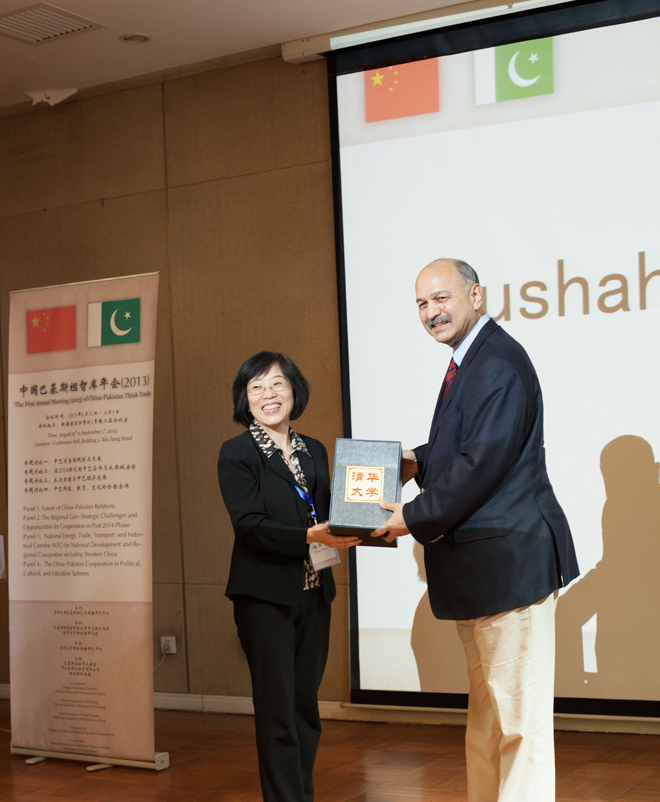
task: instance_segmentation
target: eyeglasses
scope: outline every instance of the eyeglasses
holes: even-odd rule
[[[247,389],[248,394],[254,397],[260,397],[268,390],[278,393],[290,388],[290,383],[283,380],[276,380],[269,386],[257,384]]]

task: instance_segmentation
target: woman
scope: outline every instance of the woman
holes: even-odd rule
[[[263,351],[249,358],[240,368],[233,385],[234,420],[247,428],[246,432],[224,443],[220,451],[218,473],[221,491],[234,528],[235,539],[226,594],[233,601],[235,621],[251,672],[260,776],[264,802],[311,802],[313,798],[313,767],[321,731],[317,696],[328,653],[331,602],[336,594],[331,568],[316,572],[309,557],[310,543],[345,549],[360,542],[358,538],[332,536],[327,523],[329,505],[329,477],[327,453],[321,442],[294,432],[289,424],[303,413],[309,396],[308,384],[294,363],[285,354]]]

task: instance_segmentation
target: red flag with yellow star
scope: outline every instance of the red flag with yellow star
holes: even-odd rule
[[[27,329],[27,354],[76,349],[76,309],[75,305],[73,306],[27,311],[26,315]]]
[[[367,123],[430,113],[439,112],[439,76],[438,57],[365,72],[365,115]]]

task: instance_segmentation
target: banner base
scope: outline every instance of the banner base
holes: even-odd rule
[[[169,752],[164,752],[155,753],[153,762],[114,758],[106,758],[95,755],[87,755],[68,753],[61,753],[31,749],[20,747],[16,747],[11,745],[11,754],[32,756],[46,758],[69,760],[94,764],[105,764],[115,766],[119,766],[130,767],[161,771],[169,767]]]

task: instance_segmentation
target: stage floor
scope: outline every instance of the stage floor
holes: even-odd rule
[[[88,802],[136,802],[182,800],[197,802],[261,802],[252,719],[246,716],[156,711],[156,748],[170,753],[171,768],[159,773],[136,769],[114,768],[92,774],[87,772],[84,764],[55,760],[27,767],[23,758],[9,755],[10,735],[0,731],[0,802]],[[316,802],[467,802],[463,741],[464,728],[447,726],[384,724],[326,721],[315,772]],[[557,756],[557,801],[562,802],[581,800],[616,800],[620,802],[658,802],[660,798],[660,736],[558,732],[556,736]],[[9,729],[9,701],[0,700],[0,727]]]

